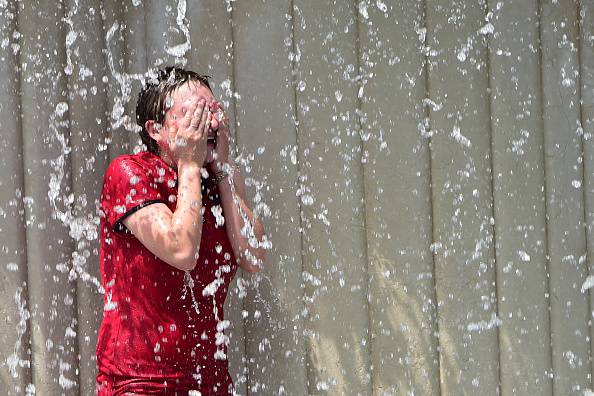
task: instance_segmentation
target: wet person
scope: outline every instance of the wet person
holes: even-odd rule
[[[224,319],[223,306],[229,284],[238,266],[250,273],[259,271],[265,259],[263,224],[248,207],[243,179],[238,168],[229,157],[230,132],[227,118],[220,103],[214,97],[206,77],[184,69],[168,67],[146,82],[138,98],[136,112],[137,122],[142,128],[141,137],[148,149],[135,154],[119,156],[110,163],[105,173],[101,201],[101,236],[100,265],[104,297],[104,311],[96,350],[98,367],[97,384],[98,395],[233,395],[233,383],[228,371],[227,350],[228,339],[224,332],[230,323]]]

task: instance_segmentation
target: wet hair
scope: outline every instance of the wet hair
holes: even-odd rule
[[[147,146],[148,151],[158,155],[159,149],[157,142],[151,137],[145,127],[146,120],[153,120],[159,124],[163,124],[167,107],[167,100],[175,90],[188,81],[196,81],[206,86],[213,92],[208,81],[210,76],[204,75],[177,67],[169,66],[162,69],[157,70],[157,74],[146,79],[143,83],[143,87],[138,96],[136,107],[136,122],[142,129],[140,132],[141,141]]]

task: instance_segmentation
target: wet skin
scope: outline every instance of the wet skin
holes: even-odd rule
[[[192,102],[195,100],[203,100],[207,109],[213,114],[208,132],[208,137],[207,150],[204,165],[210,170],[216,171],[215,157],[218,163],[227,161],[229,154],[229,139],[228,120],[224,112],[220,103],[206,86],[196,81],[189,81],[181,86],[173,92],[167,102],[168,107],[166,111],[163,127],[158,129],[161,139],[169,144],[161,145],[162,156],[169,164],[175,166],[175,157],[169,148],[170,144],[175,137],[175,131],[179,128],[184,116],[188,110],[192,110]]]

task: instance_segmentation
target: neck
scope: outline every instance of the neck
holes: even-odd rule
[[[165,162],[171,167],[176,170],[177,170],[177,163],[172,157],[170,154],[171,153],[161,151],[159,154],[159,155],[164,162]]]

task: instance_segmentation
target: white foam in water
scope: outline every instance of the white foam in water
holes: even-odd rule
[[[583,293],[587,290],[591,289],[594,285],[594,275],[589,275],[583,283],[581,287],[581,292]]]
[[[104,305],[104,311],[112,311],[116,309],[117,307],[117,302],[113,301],[112,300],[112,291],[110,291],[107,296],[107,301]]]
[[[25,396],[32,396],[36,395],[36,389],[34,384],[31,383],[27,384],[27,385],[25,390],[26,394]]]
[[[58,381],[60,386],[64,389],[69,389],[73,388],[77,385],[77,381],[67,378],[64,374],[71,370],[71,366],[69,363],[65,362],[60,359],[59,366],[59,372],[60,372]]]
[[[369,19],[369,16],[367,7],[367,3],[364,1],[360,1],[358,5],[359,12],[364,19]]]
[[[479,33],[482,34],[486,35],[489,34],[493,34],[494,32],[494,26],[492,23],[488,22],[479,29]]]
[[[459,143],[467,147],[471,147],[471,141],[461,133],[459,126],[455,125],[452,130],[451,136]]]
[[[13,378],[18,378],[17,367],[23,367],[30,368],[30,361],[26,359],[21,359],[20,356],[22,344],[22,338],[27,330],[27,324],[30,317],[30,313],[26,306],[26,300],[21,296],[23,291],[23,287],[18,287],[15,293],[14,299],[18,314],[19,314],[19,321],[16,326],[17,334],[17,339],[13,349],[13,353],[5,360],[8,367],[9,372]],[[33,387],[33,395],[34,393],[34,385]]]
[[[222,213],[222,208],[221,206],[217,204],[218,205],[212,205],[211,208],[211,213],[214,215],[216,223],[215,226],[216,228],[223,226],[225,222],[225,219]]]
[[[216,279],[203,288],[202,295],[205,296],[214,296],[214,295],[218,289],[225,282],[221,279],[217,277]]]
[[[499,326],[502,324],[501,318],[500,320],[494,312],[493,312],[489,321],[488,322],[484,321],[482,321],[474,323],[469,323],[467,326],[467,330],[470,331],[481,331],[488,330],[494,327]]]
[[[192,301],[192,305],[194,308],[196,313],[200,315],[200,312],[198,304],[194,294],[194,281],[189,271],[186,271],[184,275],[184,287],[181,298],[182,300],[186,298],[188,289],[190,293]]]
[[[385,13],[387,12],[388,8],[386,4],[380,0],[377,0],[376,3],[377,8],[381,11]]]

